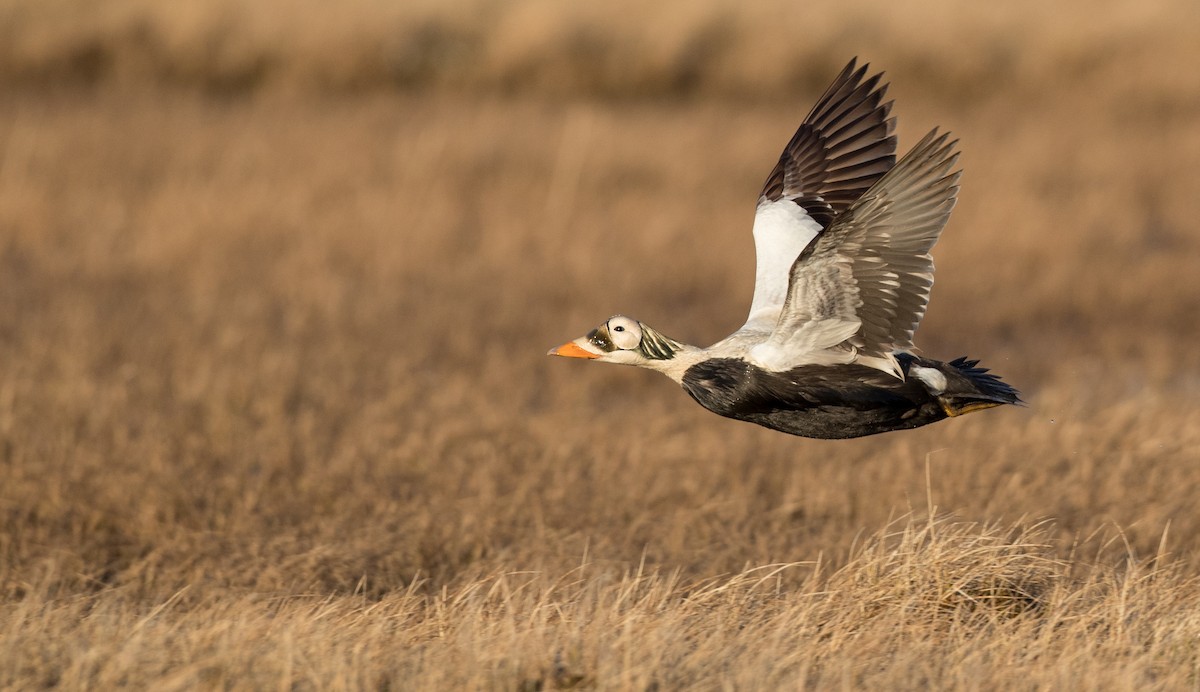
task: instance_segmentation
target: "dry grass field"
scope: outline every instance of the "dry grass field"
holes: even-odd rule
[[[833,9],[784,2],[454,2],[0,1],[0,688],[200,689],[1197,689],[1200,685],[1200,86],[1200,16],[1192,0],[984,4],[853,0]],[[936,124],[960,136],[965,173],[959,205],[935,254],[938,282],[917,342],[932,358],[977,357],[1023,391],[1029,407],[996,409],[912,431],[839,442],[798,439],[709,414],[653,373],[546,358],[545,351],[621,311],[691,343],[709,344],[742,323],[753,283],[752,210],[761,181],[811,103],[844,62],[856,53],[889,73],[903,151]]]

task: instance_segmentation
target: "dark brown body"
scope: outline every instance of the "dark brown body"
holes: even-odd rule
[[[712,359],[694,365],[685,372],[681,385],[699,404],[720,415],[749,422],[794,435],[826,439],[843,439],[923,426],[955,415],[1007,403],[1020,404],[1018,393],[972,361],[961,359],[946,363],[898,353],[897,358],[906,377],[902,379],[863,365],[803,366],[781,373],[772,373],[739,359]],[[920,378],[908,375],[913,366],[936,369],[946,377],[946,390],[935,394]]]

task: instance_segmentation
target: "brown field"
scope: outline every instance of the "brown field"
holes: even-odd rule
[[[0,1],[0,688],[302,689],[1200,689],[1200,21],[1193,0],[983,4],[854,0],[831,10],[780,2],[563,3],[543,0],[389,3]],[[753,279],[752,206],[763,177],[820,89],[856,53],[889,73],[903,150],[937,124],[961,137],[964,190],[936,255],[939,279],[917,341],[931,357],[976,356],[1022,390],[1030,407],[992,410],[908,432],[837,442],[800,439],[712,416],[653,373],[545,358],[545,350],[622,311],[690,343],[709,344],[742,323]]]

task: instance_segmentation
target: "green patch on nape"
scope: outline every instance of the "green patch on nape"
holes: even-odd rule
[[[683,348],[680,344],[643,324],[642,329],[643,333],[639,347],[646,357],[653,360],[664,360],[671,359]]]

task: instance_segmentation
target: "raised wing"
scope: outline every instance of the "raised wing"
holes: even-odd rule
[[[868,64],[858,68],[852,59],[810,112],[788,144],[768,178],[761,193],[754,224],[757,265],[754,296],[748,320],[742,330],[769,332],[776,324],[788,293],[789,271],[796,258],[809,243],[895,164],[894,118],[890,118],[891,102],[882,102],[888,85],[880,83],[882,73],[865,79]]]
[[[767,340],[751,350],[751,358],[763,367],[780,372],[804,364],[858,362],[903,377],[892,352],[912,349],[912,335],[923,316],[933,281],[933,264],[929,252],[937,240],[955,204],[960,172],[951,172],[958,158],[954,141],[934,130],[847,210],[840,214],[809,248],[804,251],[791,268],[789,293],[776,327]]]

